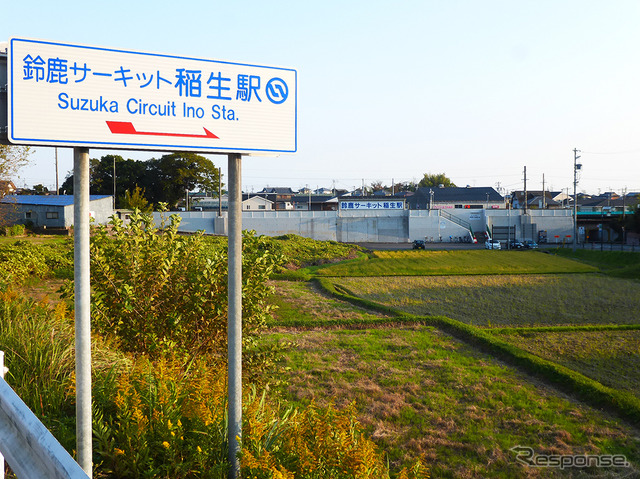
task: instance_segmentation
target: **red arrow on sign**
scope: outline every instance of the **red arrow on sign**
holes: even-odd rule
[[[157,136],[188,137],[186,138],[203,138],[220,139],[218,137],[205,128],[203,127],[205,134],[190,134],[178,133],[156,132],[140,132],[135,129],[134,125],[130,122],[106,121],[110,131],[114,134],[146,135]]]

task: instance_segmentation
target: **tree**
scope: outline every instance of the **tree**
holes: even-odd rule
[[[19,169],[26,165],[29,161],[29,157],[32,153],[30,146],[0,145],[0,179],[9,179],[16,174]]]
[[[152,205],[147,201],[145,197],[145,190],[136,185],[135,189],[131,192],[126,189],[124,197],[119,200],[122,208],[134,210],[137,209],[144,213],[152,211]]]
[[[41,184],[38,184],[33,186],[33,190],[36,195],[43,195],[49,192],[48,188],[45,186]]]
[[[443,173],[437,174],[429,174],[425,173],[423,177],[418,184],[418,187],[439,187],[441,184],[445,187],[453,187],[457,186]]]
[[[107,155],[99,159],[90,159],[90,194],[113,195],[114,183],[113,173],[115,162],[116,202],[116,207],[123,207],[124,196],[122,192],[129,191],[131,195],[136,188],[140,188],[139,194],[149,203],[158,204],[164,202],[173,207],[185,196],[185,190],[200,188],[208,192],[218,192],[219,169],[208,159],[195,153],[183,152],[177,152],[146,161],[141,161],[123,158],[117,155]],[[61,185],[66,194],[73,194],[73,177],[71,173]]]
[[[145,184],[149,200],[154,203],[165,202],[173,208],[185,195],[185,191],[199,188],[207,192],[218,192],[219,169],[208,159],[200,155],[189,152],[178,152],[162,156],[160,159],[150,159],[147,179],[155,183],[152,188]]]

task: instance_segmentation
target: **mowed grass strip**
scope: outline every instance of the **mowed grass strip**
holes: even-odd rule
[[[533,448],[536,454],[623,454],[636,465],[639,459],[640,439],[632,428],[593,409],[565,398],[552,389],[531,382],[530,378],[437,329],[417,326],[407,328],[348,331],[299,331],[269,335],[267,341],[297,341],[297,346],[286,354],[290,385],[286,391],[287,398],[303,403],[313,400],[320,403],[334,400],[340,406],[356,400],[360,410],[360,419],[375,440],[388,454],[395,469],[423,454],[431,468],[432,477],[453,478],[500,478],[567,477],[567,470],[524,467],[517,462],[511,448],[519,445]],[[630,470],[600,470],[614,478]]]
[[[354,261],[332,265],[315,271],[317,276],[350,277],[433,275],[478,275],[576,273],[588,273],[597,271],[596,267],[576,261],[536,251],[492,251],[482,250],[440,251],[407,250],[403,251],[375,251],[375,257],[365,261]]]
[[[360,297],[418,316],[441,315],[480,327],[525,327],[571,325],[640,324],[640,283],[593,274],[549,275],[532,275],[448,276],[401,277],[335,278],[331,281]]]
[[[495,334],[501,339],[527,351],[576,371],[609,387],[630,392],[640,399],[640,331],[606,330],[599,331],[522,332],[511,334]]]

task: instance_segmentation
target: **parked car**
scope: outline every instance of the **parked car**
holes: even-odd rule
[[[490,239],[485,242],[485,248],[488,249],[500,250],[501,248],[501,244],[498,240],[494,240]]]
[[[511,240],[509,243],[509,249],[524,249],[525,247],[523,243],[519,241],[515,240]]]
[[[413,249],[425,249],[425,241],[423,240],[414,240],[413,243]]]
[[[525,240],[523,243],[523,247],[526,249],[536,249],[538,248],[538,244],[536,242],[529,240]]]

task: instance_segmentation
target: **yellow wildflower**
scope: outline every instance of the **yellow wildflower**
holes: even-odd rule
[[[163,447],[165,447],[167,450],[170,446],[170,445],[167,441],[163,441],[162,443]]]

